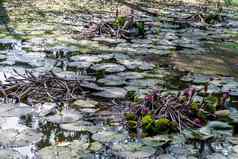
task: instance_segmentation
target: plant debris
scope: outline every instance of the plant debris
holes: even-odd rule
[[[181,93],[177,95],[171,94],[165,94],[158,90],[154,92],[150,95],[146,96],[143,101],[130,106],[129,112],[125,113],[125,117],[127,122],[127,126],[131,132],[135,132],[140,128],[143,130],[144,136],[150,135],[154,135],[162,133],[166,133],[179,131],[180,132],[186,128],[199,128],[205,125],[208,120],[212,120],[216,118],[216,115],[213,113],[218,109],[219,101],[219,97],[213,96],[208,96],[204,97],[202,102],[194,101],[194,97],[198,92],[195,88],[191,87],[186,89]]]
[[[131,15],[125,16],[116,16],[115,20],[102,21],[99,23],[94,22],[90,22],[88,26],[81,32],[80,37],[81,38],[92,38],[98,36],[112,37],[114,38],[130,40],[137,37],[142,37],[142,39],[145,35],[145,22],[143,21],[137,20],[136,21],[132,11]]]
[[[51,100],[60,102],[65,101],[69,101],[77,99],[81,96],[84,95],[85,92],[81,86],[80,87],[81,80],[77,79],[65,79],[61,77],[59,77],[55,74],[53,72],[49,72],[38,76],[34,75],[33,73],[29,71],[25,71],[25,73],[21,74],[14,70],[14,71],[17,76],[17,78],[13,76],[9,77],[5,76],[6,80],[4,84],[0,84],[0,95],[4,97],[5,99],[9,98],[13,98],[16,99],[16,102],[25,101],[37,102],[38,103],[47,101]]]

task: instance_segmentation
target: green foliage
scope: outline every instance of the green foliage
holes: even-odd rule
[[[158,132],[165,132],[169,131],[171,124],[170,125],[170,120],[169,120],[165,118],[161,118],[155,121],[155,131]]]
[[[228,44],[224,44],[223,47],[234,50],[238,50],[238,43],[226,43]],[[227,33],[231,35],[238,36],[238,33],[237,33],[231,32],[233,33]]]
[[[192,102],[191,109],[193,112],[197,112],[199,108],[199,103],[197,102]]]
[[[131,112],[127,112],[129,113],[125,113],[125,116],[126,120],[131,121],[136,121],[137,119],[135,114]]]
[[[116,28],[120,28],[124,26],[126,22],[127,18],[126,16],[118,16],[114,22],[113,23],[113,27]]]
[[[138,102],[139,100],[137,94],[136,96],[136,91],[128,91],[127,96],[128,100],[129,100],[133,102]]]
[[[0,0],[0,4],[4,2],[6,2],[6,0]]]
[[[138,29],[138,34],[140,35],[144,35],[145,33],[145,25],[143,21],[139,22],[137,22],[136,25],[137,31]]]
[[[145,115],[142,119],[142,124],[143,132],[147,133],[148,134],[153,134],[154,128],[154,120],[152,116],[153,115]]]
[[[142,118],[142,123],[143,133],[148,135],[146,136],[149,136],[159,134],[174,132],[177,126],[175,122],[173,122],[166,118],[161,118],[157,120],[156,120],[151,116],[153,115],[147,115]]]
[[[217,107],[219,103],[219,101],[217,97],[213,96],[207,96],[209,97],[205,97],[204,102],[205,102],[205,106],[206,106],[205,110],[211,113],[214,113],[215,112]]]
[[[137,126],[137,122],[132,120],[128,121],[128,126],[130,130],[136,130]]]
[[[198,112],[197,113],[197,117],[206,121],[208,120],[206,120],[210,114],[207,112],[206,112],[202,111],[204,112],[200,111]]]
[[[152,115],[145,115],[142,119],[142,126],[145,125],[146,125],[150,124],[154,122]]]
[[[233,0],[224,0],[225,5],[228,6],[232,5]]]

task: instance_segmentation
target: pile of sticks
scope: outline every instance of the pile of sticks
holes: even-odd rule
[[[70,101],[76,99],[83,95],[84,95],[85,91],[80,87],[80,80],[76,79],[69,80],[58,76],[52,72],[49,72],[42,75],[37,76],[33,74],[33,73],[29,71],[25,71],[25,73],[21,74],[14,70],[14,71],[17,76],[15,78],[14,76],[8,77],[5,76],[6,80],[5,80],[4,84],[0,84],[0,96],[2,96],[5,100],[10,98],[11,99],[15,99],[17,103],[18,102],[28,102],[30,101],[36,103],[44,102],[49,101],[59,101],[57,102]]]
[[[80,38],[86,39],[93,38],[99,36],[114,37],[112,38],[123,39],[129,40],[131,39],[130,35],[131,33],[127,26],[126,25],[121,27],[113,27],[113,21],[109,21],[107,22],[101,21],[103,22],[97,23],[99,24],[91,22],[89,27],[82,31],[81,35],[80,33]]]

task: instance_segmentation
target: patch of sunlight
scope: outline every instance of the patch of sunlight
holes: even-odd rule
[[[181,71],[190,71],[196,73],[200,73],[214,75],[218,74],[220,75],[229,76],[233,76],[237,77],[238,75],[238,70],[232,67],[235,65],[238,60],[238,58],[237,56],[235,61],[234,57],[232,57],[226,56],[228,57],[223,56],[211,55],[188,55],[174,54],[171,58],[171,63],[174,64],[177,69]]]

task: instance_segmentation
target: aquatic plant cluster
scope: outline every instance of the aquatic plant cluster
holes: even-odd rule
[[[92,38],[98,36],[104,36],[116,38],[120,38],[128,40],[131,40],[136,37],[144,37],[145,33],[145,25],[144,21],[137,21],[135,20],[133,15],[129,15],[131,16],[118,16],[112,21],[105,21],[107,22],[102,21],[99,23],[98,24],[93,22],[90,23],[90,26],[82,32],[80,37],[87,38]]]
[[[205,125],[209,120],[213,120],[216,118],[215,111],[223,108],[224,101],[228,98],[228,95],[220,96],[222,97],[207,95],[204,96],[202,101],[195,100],[195,97],[198,92],[200,92],[193,87],[190,87],[181,92],[177,95],[171,94],[169,93],[165,94],[159,90],[155,91],[150,95],[146,96],[142,102],[132,105],[129,112],[125,113],[125,117],[127,122],[127,126],[130,131],[136,133],[138,130],[138,128],[141,128],[144,136],[151,136],[163,133],[180,132],[186,128],[199,128]]]

